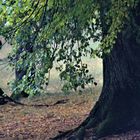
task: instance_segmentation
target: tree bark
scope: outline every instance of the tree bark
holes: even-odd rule
[[[136,17],[135,11],[131,11],[133,12],[133,20],[135,21],[135,25],[130,23],[126,23],[124,28],[118,36],[116,43],[112,49],[110,54],[104,57],[103,62],[103,86],[101,94],[97,102],[91,111],[87,119],[77,128],[71,131],[61,135],[55,139],[63,138],[64,134],[67,139],[78,140],[76,139],[82,140],[86,136],[86,132],[92,130],[93,135],[95,135],[97,139],[104,136],[120,133],[131,130],[140,130],[140,45],[138,36],[139,34],[137,28],[140,24],[140,15]],[[136,10],[139,11],[140,9],[140,3]]]
[[[110,54],[110,55],[105,57],[103,61],[104,73],[104,82],[102,91],[101,95],[99,99],[99,104],[100,106],[95,116],[99,123],[96,132],[98,136],[102,136],[107,135],[114,133],[118,133],[134,129],[139,129],[140,127],[140,73],[140,48],[133,37],[129,38],[129,40],[124,37],[122,33],[118,38],[117,42]]]

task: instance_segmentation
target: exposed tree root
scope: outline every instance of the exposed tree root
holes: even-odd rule
[[[102,123],[103,123],[105,122],[100,123],[95,127],[91,124],[90,123],[95,123],[90,120],[89,121],[89,122],[86,126],[81,126],[71,130],[64,132],[60,132],[62,133],[51,139],[52,140],[91,140],[89,139],[94,140],[99,140],[107,136],[116,135],[120,135],[120,134],[129,132],[134,131],[134,132],[140,129],[136,129],[133,127],[134,129],[129,128],[127,129],[120,129],[120,132],[119,129],[115,132],[114,129],[112,132],[111,130],[107,128],[107,129],[103,126],[102,128]],[[89,124],[92,126],[93,127],[89,127]]]
[[[117,103],[111,104],[113,108],[109,107],[111,109],[107,109],[107,108],[108,107],[102,108],[103,102],[100,102],[98,101],[91,112],[87,118],[81,125],[76,128],[60,134],[52,139],[53,140],[84,140],[89,134],[88,135],[89,131],[91,134],[92,140],[98,140],[103,137],[110,135],[124,133],[133,130],[140,130],[140,121],[138,115],[131,116],[130,112],[129,111],[129,107],[127,110],[126,106],[119,111],[120,108],[118,108]],[[110,104],[106,104],[109,106],[110,106]],[[120,103],[121,105],[121,100]],[[116,109],[118,110],[115,110]]]
[[[0,105],[4,105],[10,102],[12,102],[18,105],[26,106],[41,107],[49,107],[61,104],[64,104],[68,102],[70,100],[68,99],[58,100],[58,101],[51,105],[45,104],[25,104],[14,100],[10,97],[8,95],[4,94],[4,92],[0,87]]]
[[[54,140],[65,140],[63,139],[70,140],[83,140],[86,134],[86,131],[93,127],[93,126],[97,126],[98,122],[95,118],[92,117],[96,114],[98,107],[99,109],[99,102],[97,102],[94,107],[94,108],[91,112],[90,114],[82,124],[76,128],[65,132],[60,132],[62,133],[58,135],[55,137],[51,139]]]

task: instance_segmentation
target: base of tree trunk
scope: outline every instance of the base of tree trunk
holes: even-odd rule
[[[119,108],[115,110],[111,109],[110,110],[106,115],[103,120],[99,120],[102,118],[99,116],[97,118],[98,110],[101,110],[99,102],[97,102],[94,108],[91,112],[87,119],[78,127],[72,130],[62,133],[54,138],[52,139],[55,140],[60,140],[64,139],[69,140],[83,140],[87,138],[88,139],[89,137],[93,139],[91,140],[97,140],[103,137],[111,135],[124,133],[133,130],[140,130],[140,117],[137,116],[139,115],[136,115],[136,117],[132,117],[134,116],[131,112],[131,111],[132,110],[128,111],[130,109],[126,106],[128,108],[125,112],[125,109],[124,112],[119,112]]]
[[[82,140],[87,137],[88,137],[89,133],[92,135],[92,139],[98,139],[109,135],[118,134],[133,130],[140,130],[140,106],[139,102],[140,100],[140,96],[139,92],[140,90],[137,86],[136,91],[133,87],[132,89],[128,86],[124,84],[126,88],[117,88],[117,92],[114,87],[113,90],[116,93],[116,92],[119,94],[109,94],[104,94],[104,87],[102,93],[99,99],[96,103],[94,107],[85,121],[78,127],[72,130],[65,133],[63,133],[58,136],[53,139],[55,140],[59,139],[76,140]]]

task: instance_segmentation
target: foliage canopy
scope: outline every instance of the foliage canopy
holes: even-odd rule
[[[14,85],[14,91],[21,91],[24,89],[27,93],[34,94],[38,92],[42,89],[43,84],[48,81],[48,78],[45,76],[50,70],[53,66],[55,61],[62,63],[66,65],[61,65],[56,69],[60,71],[60,78],[65,81],[67,81],[64,87],[64,90],[68,90],[70,88],[76,89],[80,86],[84,88],[84,85],[94,81],[93,77],[88,72],[87,65],[82,63],[82,56],[96,56],[102,57],[109,53],[114,44],[119,32],[120,32],[127,22],[131,20],[131,13],[130,11],[136,7],[139,1],[140,0],[105,0],[107,1],[99,0],[36,0],[0,0],[0,13],[1,17],[0,22],[0,35],[4,36],[7,40],[13,47],[13,51],[10,57],[11,63],[16,69],[20,70],[27,69],[26,74],[22,78],[22,80],[16,80],[13,85]],[[89,47],[89,45],[92,41],[93,45],[96,41],[101,42],[98,48]]]

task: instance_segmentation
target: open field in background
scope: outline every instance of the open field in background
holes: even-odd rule
[[[97,88],[101,87],[102,85],[102,64],[101,60],[96,58],[97,59],[94,59],[84,58],[83,63],[87,63],[88,66],[91,74],[93,74],[93,75],[95,79],[95,80],[98,84]],[[54,69],[56,68],[53,68],[50,73],[50,80],[49,84],[50,83],[47,89],[48,92],[61,92],[61,89],[63,85],[62,81],[60,81],[59,76],[59,72]],[[87,85],[86,88],[87,89],[91,89],[91,90],[95,89],[96,91],[96,88],[94,84],[89,84],[91,85]]]
[[[9,64],[5,62],[7,61],[2,62],[1,60],[0,62],[0,86],[5,92],[9,92],[10,90],[10,89],[7,84],[10,80],[14,79],[14,71],[12,71],[12,68],[8,65]],[[10,53],[12,49],[11,46],[6,43],[2,49],[0,51],[0,60],[3,59],[7,58],[8,54]],[[0,36],[0,41],[1,39],[3,43],[5,42],[4,39],[3,40]]]
[[[95,77],[95,81],[99,84],[98,85],[96,88],[93,83],[93,85],[88,85],[87,88],[88,89],[90,93],[94,90],[95,90],[101,87],[102,85],[102,63],[101,59],[95,58],[83,58],[83,63],[87,63],[88,66],[91,74]],[[0,62],[0,88],[1,86],[5,92],[10,92],[10,89],[8,85],[7,86],[7,82],[12,81],[10,80],[14,79],[14,70],[11,70],[13,69],[9,67],[7,63],[3,65],[2,66],[3,62]],[[49,85],[46,89],[46,92],[53,93],[57,93],[61,92],[61,89],[63,85],[62,81],[60,81],[59,76],[59,72],[54,68],[53,68],[50,73],[50,80]],[[4,47],[0,51],[0,59],[6,58],[10,52],[11,51],[11,47],[6,43]],[[3,40],[2,40],[3,42],[5,41]]]

